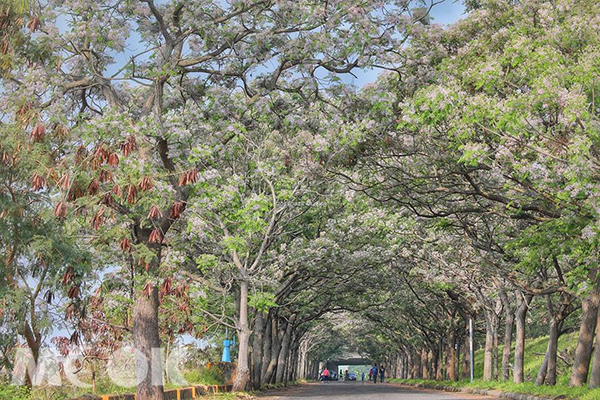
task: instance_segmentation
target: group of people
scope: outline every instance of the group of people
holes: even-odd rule
[[[375,362],[369,371],[369,381],[374,381],[372,382],[377,383],[378,379],[383,384],[385,377],[385,367],[382,365],[379,366],[379,368]],[[330,371],[324,366],[320,376],[320,380],[323,381],[333,380]],[[348,380],[348,372],[346,369],[345,373],[344,380]],[[366,375],[365,371],[362,374],[362,381],[365,381]],[[340,369],[340,377],[343,377],[342,372]]]
[[[380,382],[383,383],[385,378],[385,368],[383,365],[377,366],[377,364],[373,364],[369,372],[369,381],[373,381],[376,384],[379,377]],[[365,373],[363,372],[362,377],[363,382],[365,379]]]

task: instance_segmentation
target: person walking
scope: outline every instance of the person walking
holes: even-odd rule
[[[380,378],[380,382],[383,383],[385,378],[385,368],[382,364],[379,369]]]
[[[374,383],[377,383],[378,377],[378,369],[377,364],[374,364],[371,370],[372,374],[372,376],[371,374]]]
[[[369,381],[373,380],[372,379],[373,371],[372,367],[369,371]]]
[[[325,381],[329,380],[329,371],[325,366],[321,374],[321,381]]]
[[[365,377],[366,375],[364,371],[363,370],[361,377],[361,381],[363,381],[364,383]]]

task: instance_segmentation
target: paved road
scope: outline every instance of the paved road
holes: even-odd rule
[[[391,384],[373,384],[369,382],[328,382],[324,383],[315,383],[287,389],[277,392],[269,393],[264,400],[343,400],[347,399],[356,400],[462,400],[495,399],[491,397],[458,393],[457,394],[435,391],[414,389]]]

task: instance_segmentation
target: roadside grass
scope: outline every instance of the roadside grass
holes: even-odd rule
[[[393,379],[389,381],[407,384],[422,384],[426,386],[438,385],[486,390],[498,390],[506,392],[572,399],[591,400],[600,400],[600,389],[591,390],[586,387],[569,387],[568,383],[570,375],[570,366],[559,358],[557,368],[557,386],[535,386],[534,382],[544,357],[548,341],[548,337],[533,338],[526,341],[524,371],[526,382],[522,384],[516,384],[511,381],[506,382],[494,381],[483,381],[483,363],[484,353],[483,349],[476,351],[474,359],[474,373],[475,381],[471,383],[467,380],[455,381],[413,380],[401,380]],[[568,352],[573,353],[577,343],[577,332],[561,335],[558,346],[559,352]],[[502,346],[499,347],[499,358],[501,358]],[[514,350],[511,354],[511,361],[514,355]]]
[[[0,384],[0,400],[61,400],[75,398],[92,393],[92,388],[81,388],[69,385],[57,386],[47,386],[30,389],[20,386],[15,386],[7,384]],[[191,385],[219,385],[223,384],[223,380],[219,372],[214,369],[201,368],[196,370],[183,371],[183,375],[186,381]],[[124,387],[116,384],[106,377],[97,378],[95,395],[120,394],[126,394],[135,392],[135,387]],[[183,386],[170,383],[164,386],[166,390],[177,388]],[[236,399],[241,397],[228,397],[232,399]],[[211,399],[210,395],[204,398]],[[214,397],[217,398],[223,398],[227,399],[227,397]]]

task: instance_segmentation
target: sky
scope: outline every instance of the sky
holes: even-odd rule
[[[433,7],[431,14],[431,22],[444,25],[449,25],[465,17],[465,9],[462,3],[458,0],[445,0],[444,2]],[[380,71],[376,70],[366,70],[356,71],[352,71],[356,77],[349,75],[341,79],[346,83],[350,83],[358,87],[362,87],[367,84],[375,81]]]

